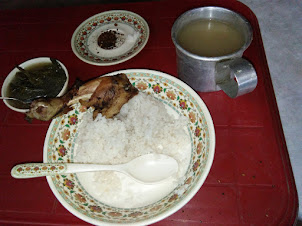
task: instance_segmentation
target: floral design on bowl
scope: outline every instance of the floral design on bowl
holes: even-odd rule
[[[57,175],[52,177],[48,176],[47,179],[51,189],[63,206],[76,216],[92,224],[132,224],[145,225],[154,223],[167,217],[185,205],[197,192],[204,182],[209,172],[213,161],[215,145],[215,135],[213,123],[210,115],[206,106],[197,94],[189,87],[179,80],[171,76],[157,71],[136,69],[115,72],[107,75],[113,75],[119,73],[126,73],[133,86],[137,87],[140,91],[150,94],[170,107],[177,113],[189,117],[188,129],[191,141],[191,158],[190,165],[183,180],[176,189],[164,198],[153,204],[138,208],[118,208],[107,205],[95,199],[86,191],[79,181],[76,174]],[[78,128],[86,111],[90,111],[93,109],[86,109],[77,104],[73,110],[67,114],[53,120],[48,130],[44,146],[44,162],[54,163],[59,162],[73,162],[73,151]],[[62,146],[66,149],[63,156],[62,151],[58,151]]]
[[[100,66],[113,65],[123,62],[135,56],[143,49],[147,42],[149,37],[149,28],[147,22],[140,16],[132,12],[121,10],[111,10],[113,11],[108,11],[92,16],[79,25],[72,36],[71,45],[73,51],[77,57],[87,63]],[[119,47],[111,50],[105,50],[98,46],[98,37],[104,32],[109,30],[117,32],[117,46]]]

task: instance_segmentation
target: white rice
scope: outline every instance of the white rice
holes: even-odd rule
[[[172,191],[182,179],[188,167],[191,155],[190,152],[190,141],[187,131],[187,118],[183,116],[177,116],[169,114],[164,104],[152,97],[142,93],[140,93],[125,104],[122,108],[119,114],[113,119],[107,119],[100,114],[93,122],[91,113],[85,114],[83,121],[80,127],[75,150],[75,162],[110,164],[119,164],[128,162],[133,159],[144,154],[155,153],[165,154],[175,158],[180,166],[177,175],[164,182],[152,185],[141,184],[125,175],[117,172],[102,172],[84,173],[78,174],[81,183],[92,196],[100,201],[112,206],[124,208],[129,208],[138,207],[150,204],[159,200]]]

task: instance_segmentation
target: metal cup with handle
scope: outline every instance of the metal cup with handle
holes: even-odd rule
[[[253,65],[247,60],[242,58],[243,52],[247,49],[251,42],[253,36],[251,27],[247,19],[235,12],[221,7],[208,6],[206,7],[195,8],[184,13],[174,22],[171,33],[172,40],[176,48],[178,77],[197,91],[204,92],[209,92],[222,90],[229,96],[233,98],[253,91],[257,85],[257,76]],[[233,52],[217,56],[206,56],[198,55],[187,50],[179,43],[178,36],[180,31],[191,22],[197,21],[198,20],[214,20],[229,24],[240,32],[244,40],[240,48]],[[202,46],[204,43],[200,43]]]

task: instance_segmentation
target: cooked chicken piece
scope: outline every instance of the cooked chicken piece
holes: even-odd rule
[[[88,101],[79,100],[81,104],[87,107],[93,106],[95,109],[93,114],[93,118],[95,118],[99,112],[100,113],[107,118],[111,118],[117,114],[118,114],[122,106],[130,100],[134,95],[138,94],[138,90],[132,86],[125,74],[117,74],[119,75],[105,77],[102,79],[94,92]]]
[[[30,110],[27,114],[26,112],[26,118],[29,122],[30,121],[35,118],[36,119],[43,121],[47,121],[52,119],[53,117],[54,116],[63,109],[64,105],[64,103],[61,98],[47,98],[49,99],[42,98],[44,99],[40,99],[34,100],[31,104]]]
[[[30,111],[26,114],[29,119],[35,118],[43,121],[47,121],[62,113],[67,113],[71,109],[71,105],[79,101],[83,105],[87,107],[94,107],[95,109],[93,115],[94,118],[100,113],[107,118],[111,118],[119,112],[122,106],[130,100],[134,96],[138,94],[138,90],[132,86],[125,74],[116,74],[118,75],[101,77],[90,81],[80,86],[76,85],[68,92],[64,96],[56,98],[44,98],[33,101],[30,107]]]
[[[59,114],[60,113],[66,113],[70,110],[72,110],[68,106],[68,104],[73,97],[78,94],[77,93],[79,88],[82,83],[81,82],[77,80],[75,84],[66,94],[61,97],[51,98],[40,98],[33,101],[30,106],[29,112],[26,113],[26,120],[30,122],[31,122],[32,119],[37,119],[43,121],[48,121]]]
[[[72,100],[69,101],[68,105],[73,105],[73,104],[78,102],[80,99],[83,100],[89,100],[91,96],[95,91],[97,87],[98,87],[100,83],[105,77],[98,77],[98,78],[91,80],[82,85],[78,88],[76,96],[73,97]]]

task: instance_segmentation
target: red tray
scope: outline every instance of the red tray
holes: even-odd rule
[[[136,3],[94,5],[77,7],[22,10],[0,12],[0,39],[1,85],[7,75],[15,65],[31,58],[42,56],[56,57],[66,65],[70,75],[71,85],[77,77],[84,80],[121,69],[144,68],[162,71],[176,76],[176,54],[170,35],[172,24],[180,14],[192,8],[208,5],[215,5],[225,7],[241,13],[250,21],[254,31],[254,39],[244,56],[254,64],[259,80],[258,85],[254,92],[235,99],[228,98],[223,92],[199,93],[211,112],[215,126],[217,143],[213,166],[205,183],[193,199],[179,211],[156,225],[162,225],[227,224],[250,224],[289,225],[295,223],[298,206],[296,190],[281,123],[259,29],[257,19],[248,7],[237,1],[191,1],[187,0],[178,2],[172,1],[163,1]],[[10,170],[15,164],[25,162],[42,162],[43,143],[49,123],[36,121],[29,125],[25,120],[23,114],[11,111],[1,101],[0,116],[0,189],[0,223],[4,224],[85,225],[85,223],[68,212],[56,199],[49,188],[45,178],[22,180],[13,179],[10,175]],[[100,67],[90,65],[79,60],[72,52],[70,42],[72,34],[79,24],[92,15],[111,9],[122,9],[132,11],[142,16],[148,22],[150,29],[150,38],[145,48],[135,57],[128,61],[114,66]]]

